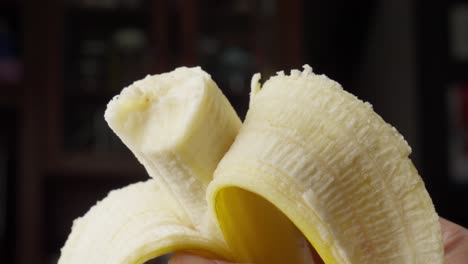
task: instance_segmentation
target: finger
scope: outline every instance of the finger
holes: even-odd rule
[[[461,264],[465,263],[468,259],[468,230],[461,226],[440,217],[441,230],[444,243],[445,259],[447,264]]]
[[[234,263],[221,260],[215,260],[204,258],[199,256],[181,253],[180,254],[176,254],[170,258],[169,263],[170,264],[242,264],[240,263]]]

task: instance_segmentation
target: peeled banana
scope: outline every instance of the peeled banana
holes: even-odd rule
[[[147,77],[127,87],[109,103],[105,115],[108,124],[146,169],[151,179],[112,192],[81,218],[75,220],[70,236],[62,249],[59,264],[88,263],[141,263],[167,253],[180,250],[232,261],[262,264],[281,263],[313,264],[309,242],[326,263],[443,263],[444,253],[437,214],[421,179],[408,157],[411,149],[401,135],[374,112],[371,106],[343,90],[339,84],[322,75],[315,75],[307,64],[303,71],[293,70],[288,76],[281,71],[261,85],[259,73],[252,78],[250,107],[243,125],[227,100],[208,74],[198,68],[178,68],[171,72]]]

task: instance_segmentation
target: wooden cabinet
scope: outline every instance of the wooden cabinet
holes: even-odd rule
[[[207,0],[105,1],[56,0],[38,1],[29,0],[17,5],[21,12],[23,63],[22,91],[8,95],[18,101],[19,125],[17,192],[16,198],[17,218],[15,246],[16,256],[14,263],[54,263],[71,227],[73,219],[85,213],[87,209],[110,190],[147,178],[144,169],[108,128],[103,118],[106,103],[125,86],[147,74],[156,74],[184,65],[191,66],[200,65],[212,75],[242,117],[247,109],[250,78],[255,71],[269,75],[285,67],[300,67],[302,63],[302,1],[246,1],[242,0],[220,1]],[[5,99],[8,104],[14,99]]]
[[[0,137],[0,262],[5,263],[11,263],[15,257],[14,254],[15,245],[13,243],[15,235],[16,209],[16,183],[18,168],[19,120],[22,102],[22,65],[24,52],[21,45],[24,32],[22,22],[22,4],[14,1],[0,1],[0,118],[1,122]]]
[[[439,214],[465,226],[468,225],[468,212],[463,209],[468,198],[468,159],[467,144],[468,114],[467,110],[468,102],[468,49],[468,33],[466,25],[468,20],[468,4],[464,1],[453,0],[442,2],[417,1],[418,27],[418,39],[419,49],[421,110],[423,154],[423,174],[429,179],[428,186]]]

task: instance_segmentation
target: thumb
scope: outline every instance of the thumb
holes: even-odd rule
[[[240,263],[235,263],[219,260],[217,260],[207,259],[199,256],[182,253],[178,254],[176,254],[171,257],[168,263],[171,264],[242,264]]]
[[[468,258],[468,230],[465,228],[452,222],[442,218],[440,218],[441,229],[445,248],[445,259],[447,264],[452,264],[465,263]]]

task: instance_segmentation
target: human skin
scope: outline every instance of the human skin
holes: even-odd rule
[[[443,218],[440,218],[442,237],[444,242],[445,258],[445,264],[464,264],[468,263],[468,230],[465,228]],[[197,256],[181,253],[176,254],[170,259],[169,264],[242,264],[240,263],[235,263],[218,260],[207,259]],[[314,250],[311,248],[314,258],[316,264],[324,263],[323,262]]]
[[[440,218],[441,227],[444,244],[446,264],[463,264],[468,263],[468,229],[442,218]],[[183,264],[182,262],[178,264]]]

